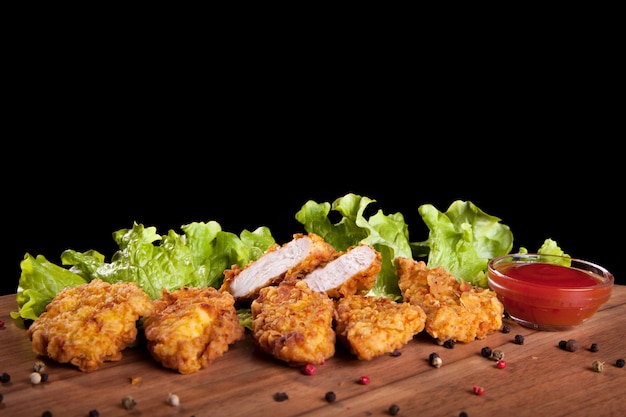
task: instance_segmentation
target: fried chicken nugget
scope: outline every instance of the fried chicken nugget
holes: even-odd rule
[[[429,269],[423,261],[418,261],[408,258],[397,258],[396,263],[396,271],[399,278],[399,286],[405,301],[422,307],[427,315],[425,326],[425,330],[440,343],[450,340],[461,342],[468,342],[478,339],[482,339],[501,328],[504,311],[503,305],[497,298],[495,292],[486,288],[476,287],[465,281],[457,279],[442,267]]]
[[[251,303],[251,310],[253,321],[253,338],[262,350],[280,360],[286,362],[291,366],[306,364],[320,364],[334,355],[336,336],[333,327],[334,302],[324,293],[312,291],[303,280],[284,280],[277,286],[272,286],[261,289],[259,296]]]
[[[135,283],[125,282],[110,284],[96,278],[88,283],[66,288],[57,293],[46,309],[31,325],[26,332],[32,343],[33,351],[39,355],[46,356],[61,363],[71,363],[84,372],[96,371],[105,361],[119,361],[122,357],[121,351],[135,341],[137,334],[137,320],[152,313],[154,306],[148,295]]]
[[[147,347],[153,358],[167,368],[176,370],[182,374],[190,374],[207,367],[218,357],[228,351],[230,345],[242,339],[245,335],[245,329],[240,323],[234,306],[235,300],[230,293],[210,287],[199,288],[184,287],[172,292],[162,289],[162,297],[154,301],[155,312],[144,320],[144,332],[147,342]]]
[[[385,297],[376,297],[357,294],[339,299],[336,303],[336,321],[335,330],[338,338],[358,359],[369,360],[400,348],[412,340],[413,336],[423,330],[425,326],[426,315],[421,307],[405,302],[399,303]]]

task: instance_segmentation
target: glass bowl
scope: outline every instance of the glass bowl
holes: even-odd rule
[[[555,255],[547,255],[532,253],[518,253],[505,255],[492,259],[488,265],[488,283],[504,306],[506,313],[515,321],[526,327],[542,330],[564,330],[579,325],[594,315],[601,305],[609,300],[614,283],[614,276],[602,266],[584,260]]]

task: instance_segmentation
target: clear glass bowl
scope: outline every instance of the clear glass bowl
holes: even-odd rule
[[[608,270],[601,266],[588,261],[555,255],[545,255],[533,253],[518,253],[496,257],[488,263],[488,280],[490,288],[495,291],[499,300],[503,303],[506,313],[514,320],[526,327],[542,330],[564,330],[579,325],[594,315],[601,305],[609,300],[614,283],[614,277]]]

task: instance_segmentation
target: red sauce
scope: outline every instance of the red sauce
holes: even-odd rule
[[[508,314],[523,325],[536,328],[555,329],[566,328],[580,323],[593,315],[604,302],[608,301],[612,287],[612,280],[604,280],[600,275],[577,268],[545,263],[502,262],[495,265],[499,274],[489,270],[489,284],[496,292],[499,298],[503,303]],[[515,279],[503,278],[500,274],[506,275]]]
[[[529,283],[565,288],[584,287],[590,287],[598,284],[599,280],[589,273],[578,269],[558,265],[543,263],[531,263],[529,264],[513,264],[502,269],[501,272],[515,279]]]

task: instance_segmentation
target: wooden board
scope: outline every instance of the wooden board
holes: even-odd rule
[[[626,408],[621,389],[626,385],[626,369],[615,366],[617,358],[626,358],[626,286],[616,286],[611,299],[592,319],[575,329],[558,332],[543,332],[531,330],[507,321],[511,328],[510,334],[498,333],[467,344],[456,344],[451,350],[440,346],[423,332],[401,350],[401,356],[386,355],[370,361],[360,361],[340,348],[335,356],[319,367],[315,375],[306,375],[256,350],[249,334],[209,367],[194,374],[185,375],[163,368],[150,357],[144,347],[126,348],[122,361],[108,363],[92,373],[82,373],[74,367],[45,360],[49,381],[33,386],[28,380],[36,358],[24,330],[11,321],[9,313],[18,310],[14,295],[0,296],[0,319],[6,323],[0,330],[0,372],[10,373],[11,381],[0,385],[3,400],[0,404],[0,416],[41,416],[47,409],[55,416],[86,417],[91,409],[97,409],[101,416],[311,416],[388,416],[391,404],[399,406],[399,416],[458,416],[463,410],[470,416],[626,416]],[[506,369],[497,369],[495,362],[481,356],[481,350],[485,346],[505,351]],[[581,348],[574,353],[559,349],[558,342],[571,338],[578,340]],[[432,351],[438,353],[444,362],[441,368],[431,367],[427,359]],[[131,411],[122,408],[122,397],[130,394],[138,403]],[[167,404],[169,392],[179,396],[180,404],[177,408]],[[593,360],[605,361],[604,371],[600,373],[592,371]],[[273,400],[276,392],[286,392],[288,399],[281,402]],[[324,397],[329,390],[336,394],[336,402],[328,403]],[[360,385],[357,380],[363,375],[371,377],[370,385]],[[474,384],[485,388],[484,395],[473,394]],[[516,333],[524,336],[524,345],[513,343]],[[588,350],[591,343],[598,343],[599,349],[596,353]]]

